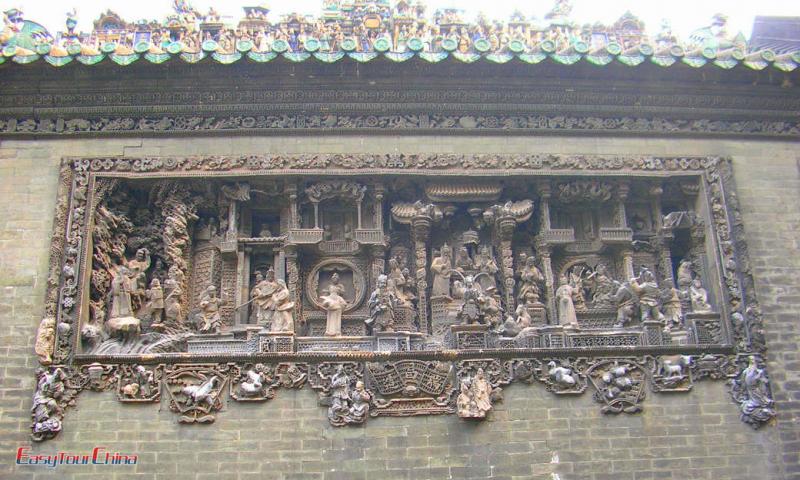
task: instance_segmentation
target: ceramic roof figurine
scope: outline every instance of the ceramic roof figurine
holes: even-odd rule
[[[728,31],[726,15],[716,14],[707,26],[697,29],[686,40],[677,38],[666,23],[651,35],[645,29],[642,21],[628,11],[613,24],[577,25],[570,16],[574,7],[570,0],[557,0],[543,20],[529,19],[516,10],[507,22],[491,21],[480,15],[475,23],[466,21],[461,10],[454,8],[437,9],[431,17],[425,17],[425,5],[418,1],[402,0],[390,4],[387,0],[342,1],[326,0],[322,2],[320,16],[288,14],[275,21],[269,19],[270,8],[265,5],[245,6],[242,20],[232,23],[211,8],[205,16],[184,0],[172,0],[174,12],[162,22],[127,22],[111,11],[103,13],[91,32],[76,32],[75,11],[69,14],[65,30],[53,36],[42,25],[24,20],[21,10],[11,9],[4,13],[4,28],[0,36],[0,64],[9,61],[22,64],[43,60],[56,67],[76,61],[89,66],[107,60],[123,66],[142,60],[159,64],[175,57],[189,63],[196,63],[208,57],[225,64],[241,61],[268,62],[280,56],[294,62],[315,59],[328,64],[348,57],[361,63],[381,56],[397,63],[417,57],[435,63],[451,57],[469,64],[480,59],[501,64],[514,59],[531,65],[548,60],[571,66],[582,61],[597,65],[606,65],[615,61],[631,67],[646,63],[667,67],[678,63],[697,68],[710,64],[727,70],[740,64],[757,71],[771,66],[786,73],[800,66],[800,49],[776,53],[767,48],[750,48],[743,34]]]

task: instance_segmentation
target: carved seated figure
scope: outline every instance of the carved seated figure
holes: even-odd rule
[[[702,284],[699,278],[695,278],[690,288],[690,295],[692,311],[696,313],[708,313],[712,311],[710,304],[708,302],[708,295],[706,290],[702,286]]]

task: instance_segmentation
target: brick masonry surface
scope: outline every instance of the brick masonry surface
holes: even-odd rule
[[[0,478],[195,479],[411,479],[480,478],[569,480],[712,479],[800,479],[800,360],[797,353],[800,318],[800,178],[797,143],[785,142],[592,138],[331,136],[306,137],[1,141],[0,146],[0,439]],[[701,382],[687,395],[649,394],[642,415],[604,416],[588,394],[575,398],[557,398],[538,386],[512,385],[485,423],[466,422],[454,416],[374,419],[365,426],[339,429],[330,427],[313,391],[282,391],[266,405],[229,403],[212,426],[180,426],[166,405],[121,405],[111,393],[82,392],[76,408],[67,412],[63,432],[54,441],[32,446],[32,451],[86,453],[96,446],[140,455],[140,464],[133,467],[15,467],[13,458],[17,447],[31,445],[28,434],[36,362],[32,345],[41,314],[60,156],[67,155],[166,155],[317,152],[570,153],[598,154],[731,155],[768,335],[769,365],[778,412],[777,424],[754,431],[738,419],[739,413],[723,382]]]

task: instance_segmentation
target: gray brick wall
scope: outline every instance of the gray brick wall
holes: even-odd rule
[[[386,137],[301,137],[0,141],[0,148],[0,358],[0,478],[193,478],[357,479],[480,478],[569,480],[586,479],[800,479],[800,427],[800,387],[797,349],[800,297],[795,290],[800,283],[800,180],[795,143],[648,139],[488,137]],[[60,467],[52,471],[42,467],[14,467],[13,456],[18,447],[30,445],[28,433],[35,358],[32,352],[33,337],[41,315],[59,159],[63,155],[176,155],[206,153],[388,152],[521,152],[726,155],[732,156],[769,342],[769,366],[778,407],[778,424],[754,431],[740,421],[723,383],[699,383],[689,395],[648,395],[644,413],[632,416],[605,417],[588,394],[577,398],[558,398],[535,386],[513,385],[486,423],[465,422],[453,416],[375,419],[363,427],[336,429],[329,426],[312,390],[282,391],[268,404],[229,404],[213,426],[180,426],[166,405],[121,405],[111,393],[82,392],[76,408],[67,413],[63,432],[55,441],[33,446],[34,452],[85,452],[98,445],[110,450],[139,453],[141,463],[135,467]]]

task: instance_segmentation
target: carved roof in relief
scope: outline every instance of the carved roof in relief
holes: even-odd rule
[[[652,63],[665,68],[679,63],[698,68],[710,63],[725,70],[741,64],[756,71],[771,67],[783,71],[794,71],[800,64],[800,51],[781,48],[777,53],[761,43],[750,45],[742,34],[728,31],[727,17],[719,13],[685,39],[677,38],[666,21],[658,31],[646,31],[642,21],[628,11],[612,25],[579,25],[570,18],[572,7],[570,0],[558,0],[543,19],[529,18],[517,11],[506,21],[494,21],[480,15],[474,22],[465,20],[460,9],[443,9],[427,14],[425,5],[419,1],[359,0],[324,0],[321,16],[291,14],[275,17],[267,6],[244,7],[244,17],[234,23],[211,8],[204,14],[184,0],[173,1],[174,12],[162,21],[130,22],[109,10],[96,19],[92,32],[78,32],[75,12],[68,14],[65,29],[53,35],[42,25],[26,19],[20,9],[4,11],[4,28],[0,36],[0,64],[10,60],[21,65],[42,60],[54,66],[62,66],[76,61],[87,66],[108,60],[123,66],[142,60],[158,64],[179,58],[184,62],[196,63],[208,58],[223,64],[245,61],[264,63],[280,58],[293,62],[315,59],[327,64],[348,58],[361,63],[381,57],[398,63],[416,58],[435,63],[452,57],[466,64],[481,60],[503,64],[513,59],[532,65],[547,60],[566,65],[584,62],[596,65],[619,63],[629,66]]]

